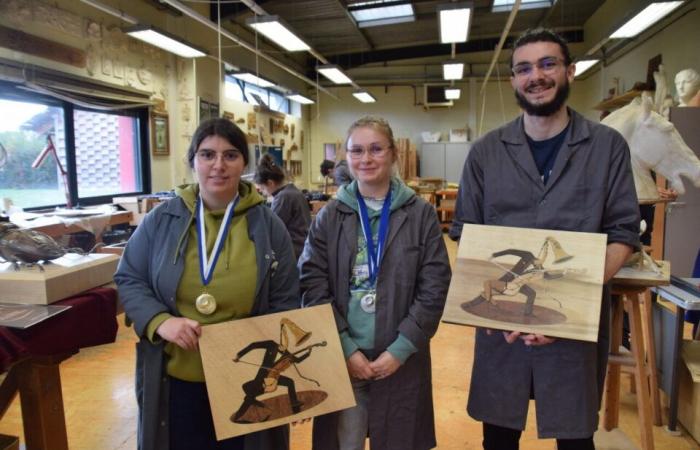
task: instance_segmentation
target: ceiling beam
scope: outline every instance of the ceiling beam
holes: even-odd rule
[[[442,44],[429,44],[423,45],[371,51],[367,52],[358,52],[336,55],[327,57],[330,63],[340,65],[343,69],[347,70],[367,64],[407,59],[441,56],[451,57],[451,46]],[[486,51],[493,51],[499,41],[498,37],[493,38],[473,39],[465,43],[456,45],[456,54],[470,53]],[[559,32],[569,43],[583,42],[583,29],[563,31]],[[505,48],[509,48],[516,36],[509,36],[505,43]]]

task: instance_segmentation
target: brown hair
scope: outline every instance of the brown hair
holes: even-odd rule
[[[286,177],[284,171],[276,164],[274,160],[269,154],[266,154],[261,157],[256,169],[254,180],[256,184],[266,184],[270,179],[276,184],[283,182]]]
[[[227,119],[219,118],[214,118],[203,121],[198,127],[195,132],[187,152],[187,160],[190,168],[194,168],[194,157],[199,147],[203,140],[210,136],[218,136],[228,141],[234,148],[240,152],[244,159],[246,167],[249,162],[249,158],[247,138],[243,131],[236,125]]]

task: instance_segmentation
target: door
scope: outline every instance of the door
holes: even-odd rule
[[[668,205],[666,211],[666,220],[664,238],[664,259],[671,261],[671,271],[674,275],[682,277],[690,277],[700,245],[700,189],[684,178],[686,193],[679,197],[677,201]],[[700,122],[700,107],[684,107],[682,108],[671,108],[671,121],[676,127],[688,146],[700,157],[700,130],[698,126]]]

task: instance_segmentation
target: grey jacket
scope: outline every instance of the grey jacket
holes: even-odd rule
[[[145,335],[148,323],[157,313],[166,312],[178,316],[175,301],[176,292],[184,267],[184,253],[187,246],[187,232],[183,242],[178,246],[178,240],[190,223],[191,213],[179,196],[159,206],[146,216],[128,242],[114,278],[117,284],[120,299],[127,315],[133,322],[135,331],[141,339],[137,345],[136,394],[139,407],[138,432],[138,450],[165,450],[169,449],[168,412],[168,379],[165,375],[165,343],[152,344]],[[246,211],[249,237],[254,243],[257,261],[256,294],[252,312],[253,316],[299,308],[298,277],[291,242],[282,222],[267,207],[257,205]],[[276,450],[288,448],[288,427],[280,427],[246,435],[245,450],[262,449]]]
[[[500,128],[489,133],[475,143],[465,163],[456,206],[455,219],[450,232],[451,237],[458,238],[463,224],[468,223],[603,233],[607,234],[609,243],[618,242],[638,248],[639,214],[627,143],[619,133],[605,126],[588,121],[573,110],[568,110],[572,121],[546,186],[541,180],[524,133],[522,116]],[[515,429],[524,429],[531,389],[536,399],[538,435],[542,438],[578,439],[590,437],[596,429],[607,360],[609,335],[609,290],[605,287],[603,297],[598,344],[562,339],[541,347],[525,347],[521,341],[508,345],[500,333],[487,334],[477,329],[474,360],[468,404],[468,413],[477,420]]]
[[[370,383],[369,427],[372,438],[372,448],[389,449],[424,450],[435,446],[429,341],[437,329],[444,306],[451,274],[445,246],[434,209],[423,200],[414,196],[391,213],[388,239],[377,280],[377,298],[391,301],[377,301],[374,354],[378,355],[397,338],[399,332],[411,341],[418,350],[390,377]],[[325,303],[332,304],[339,332],[349,327],[345,319],[348,310],[350,279],[357,252],[359,218],[351,207],[333,199],[322,209],[312,225],[305,247],[299,262],[303,306]],[[336,435],[337,414],[330,414],[314,418],[313,448],[320,450],[335,450],[338,446]]]
[[[271,207],[274,213],[282,220],[286,227],[292,240],[296,259],[301,255],[311,222],[311,214],[308,202],[304,196],[293,183],[289,183],[274,193]]]

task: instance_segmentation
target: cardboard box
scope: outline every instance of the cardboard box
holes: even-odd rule
[[[680,367],[679,381],[680,385],[678,407],[678,420],[693,437],[696,441],[700,441],[700,341],[684,341],[682,351],[682,357],[685,364]]]
[[[37,267],[22,267],[18,272],[8,263],[0,263],[0,289],[2,302],[9,303],[38,304],[49,304],[101,285],[111,282],[119,260],[119,256],[114,254],[91,254],[83,256],[71,253],[55,260],[48,264],[43,265],[44,272]]]

